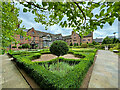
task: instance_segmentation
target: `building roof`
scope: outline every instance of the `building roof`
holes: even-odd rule
[[[63,36],[63,39],[71,39],[71,35],[67,35],[69,36]]]
[[[113,36],[108,36],[108,38],[112,38],[111,39],[115,37]]]
[[[29,29],[25,29],[22,31],[28,32]]]
[[[87,35],[82,37],[91,37],[92,36],[92,32]]]
[[[51,38],[57,38],[62,37],[64,39],[71,39],[71,35],[66,36],[62,36],[61,32],[60,34],[53,34],[49,33],[36,30],[32,27],[31,29],[24,29],[26,30],[23,30],[27,32],[33,28],[38,34],[40,37],[45,37],[46,35],[50,35]],[[92,36],[92,32],[87,35],[82,37],[91,37]],[[79,33],[78,35],[80,36]],[[73,30],[73,32],[74,32],[74,31]],[[76,32],[76,34],[77,34],[77,33]]]
[[[103,39],[104,38],[95,38],[97,39],[93,39],[93,41],[100,43],[102,43]]]

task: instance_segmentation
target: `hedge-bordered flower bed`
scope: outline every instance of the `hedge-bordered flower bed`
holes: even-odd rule
[[[11,53],[16,60],[15,60],[17,64],[19,67],[24,69],[31,77],[32,78],[33,78],[38,85],[40,85],[41,88],[79,88],[89,68],[92,64],[93,62],[96,51],[96,50],[92,52],[80,52],[70,51],[69,53],[77,54],[78,55],[85,56],[84,58],[76,59],[68,59],[60,57],[59,60],[60,61],[62,61],[70,64],[74,63],[76,64],[74,68],[69,73],[63,77],[57,76],[59,75],[54,74],[48,70],[42,67],[41,65],[44,64],[48,63],[49,64],[55,63],[57,62],[57,58],[55,59],[53,59],[49,61],[43,61],[41,62],[39,61],[34,62],[30,61],[36,58],[39,58],[41,55],[42,51],[38,53],[39,52],[35,53],[31,52],[32,53],[27,53],[27,55],[26,55],[22,53],[13,54]],[[47,54],[49,52],[47,51],[46,51]],[[43,51],[44,52],[45,54],[45,51]]]

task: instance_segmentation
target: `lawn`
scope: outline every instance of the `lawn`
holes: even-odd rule
[[[92,49],[88,48],[90,49],[75,49],[69,50],[68,54],[72,54],[76,57],[78,57],[81,59],[68,59],[61,57],[59,57],[59,61],[58,63],[58,58],[53,59],[49,61],[40,61],[32,62],[32,60],[40,58],[41,55],[44,54],[50,54],[50,51],[48,49],[44,50],[34,51],[30,52],[26,51],[21,51],[15,52],[9,51],[9,53],[15,60],[15,61],[19,67],[25,70],[27,74],[29,74],[30,77],[35,80],[36,83],[42,88],[47,88],[45,87],[52,88],[78,88],[80,87],[85,76],[90,66],[93,64],[94,58],[95,55],[97,50],[96,49]]]
[[[94,50],[94,48],[72,48],[72,50]]]

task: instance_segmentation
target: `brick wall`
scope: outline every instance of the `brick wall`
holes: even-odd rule
[[[73,31],[72,32],[72,36],[71,34],[72,42],[73,46],[75,44],[73,43],[78,43],[79,46],[80,44],[80,36],[76,33]]]

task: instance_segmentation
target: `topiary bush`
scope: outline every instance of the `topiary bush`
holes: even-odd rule
[[[12,46],[12,48],[17,48],[17,46]]]
[[[73,46],[72,42],[71,41],[70,46]]]
[[[81,48],[87,48],[87,44],[86,43],[82,43]]]
[[[59,56],[63,56],[63,55],[67,54],[67,53],[69,50],[69,48],[66,42],[61,40],[57,40],[55,41],[54,41],[50,47],[50,52],[55,55],[59,57]]]
[[[30,45],[26,43],[27,44],[23,44],[22,47],[23,48],[30,48]]]

